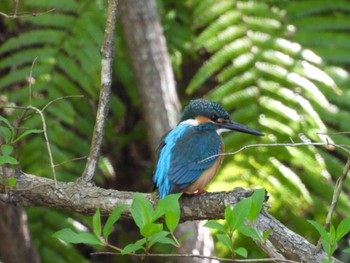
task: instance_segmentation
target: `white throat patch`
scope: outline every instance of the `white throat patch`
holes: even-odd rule
[[[230,129],[222,128],[221,129],[217,129],[216,131],[219,136],[221,133],[231,131]]]
[[[186,120],[180,123],[180,124],[194,126],[198,126],[200,123],[195,119],[190,119]]]

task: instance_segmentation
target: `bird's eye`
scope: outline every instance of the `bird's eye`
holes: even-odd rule
[[[218,116],[217,115],[213,115],[210,117],[212,118],[210,119],[216,123],[222,123],[226,122],[226,119]]]
[[[226,119],[222,118],[217,118],[216,121],[218,123],[222,123],[226,122]]]
[[[209,118],[213,121],[217,121],[218,117],[217,115],[213,115]]]

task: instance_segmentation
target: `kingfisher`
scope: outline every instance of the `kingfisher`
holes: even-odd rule
[[[265,134],[238,123],[231,120],[227,111],[219,104],[212,101],[201,99],[191,100],[185,108],[180,121],[177,126],[166,134],[163,138],[158,149],[158,153],[157,164],[153,178],[155,185],[159,190],[161,199],[170,194],[181,192],[188,194],[200,194],[206,192],[204,189],[214,177],[222,162],[223,156],[219,154],[224,153],[224,143],[220,133],[228,131],[236,131],[250,134],[258,136],[262,136]]]

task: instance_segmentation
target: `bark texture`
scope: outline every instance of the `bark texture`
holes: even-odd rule
[[[175,127],[179,119],[180,105],[175,86],[175,82],[171,64],[162,28],[158,14],[155,0],[120,0],[120,15],[126,40],[131,58],[138,89],[141,97],[144,116],[149,131],[148,136],[150,143],[152,149],[156,149],[160,141],[161,136],[174,127]]]
[[[27,224],[27,218],[25,213],[22,208],[11,205],[0,201],[0,236],[2,241],[0,247],[0,262],[8,263],[12,263],[27,262],[36,263],[40,262],[38,254],[34,247],[32,242]]]
[[[133,193],[120,191],[103,189],[98,187],[71,183],[58,182],[57,189],[53,180],[26,174],[12,170],[7,170],[7,174],[17,178],[17,184],[10,193],[4,194],[0,194],[0,200],[9,203],[25,206],[38,206],[55,208],[67,211],[73,211],[90,215],[94,213],[97,208],[100,208],[102,214],[109,214],[117,204],[131,204]],[[315,246],[309,243],[306,239],[290,230],[277,220],[270,215],[264,210],[255,222],[257,227],[260,231],[273,230],[268,239],[269,245],[273,246],[276,251],[285,258],[294,260],[299,262],[318,263],[324,258],[327,258],[326,254],[322,251],[314,255]],[[234,206],[237,202],[246,197],[251,195],[252,191],[246,190],[241,188],[237,188],[229,192],[219,192],[203,194],[199,196],[183,197],[180,199],[181,211],[181,221],[186,221],[212,219],[220,219],[224,218],[224,210],[227,205]],[[158,202],[158,194],[143,194],[153,203]],[[126,210],[122,216],[131,218],[130,211]],[[4,176],[3,173],[5,169],[0,169],[0,176]],[[341,262],[337,260],[333,258],[333,262]]]

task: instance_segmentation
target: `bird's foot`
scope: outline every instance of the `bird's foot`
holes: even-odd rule
[[[205,190],[206,189],[201,188],[200,188],[193,194],[198,195],[208,192]]]
[[[192,196],[196,195],[194,196],[200,195],[204,193],[208,193],[207,192],[205,189],[201,188],[196,191],[194,192],[182,192],[183,196]]]

